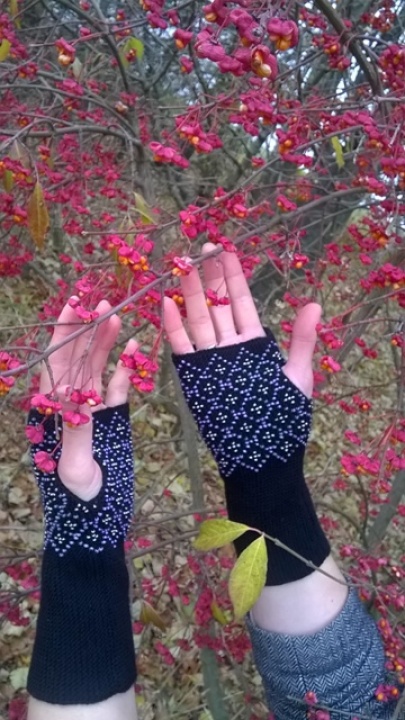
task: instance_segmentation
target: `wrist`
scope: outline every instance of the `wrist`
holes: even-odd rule
[[[319,567],[330,553],[330,547],[321,527],[303,473],[304,448],[292,455],[286,463],[275,459],[269,460],[260,472],[240,471],[225,479],[225,492],[229,518],[233,521],[243,523],[264,533],[283,545],[283,547],[267,537],[268,568],[266,582],[267,586],[280,585],[300,579],[313,572],[313,566]],[[247,532],[234,542],[235,548],[238,555],[258,536],[256,532]]]

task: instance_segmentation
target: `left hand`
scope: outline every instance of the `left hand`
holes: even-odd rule
[[[204,349],[240,344],[252,339],[265,336],[265,332],[259,318],[252,296],[237,255],[229,252],[222,252],[218,255],[207,259],[202,264],[205,290],[201,281],[197,267],[193,269],[190,274],[180,279],[187,311],[188,335],[176,303],[170,298],[164,298],[164,324],[172,350],[175,355],[181,355]],[[317,336],[316,327],[321,315],[321,307],[316,303],[309,303],[299,311],[294,323],[288,360],[283,367],[283,372],[295,386],[309,398],[312,396],[313,382],[312,359]],[[221,297],[227,296],[231,304],[207,307],[205,289],[212,289]],[[204,253],[215,249],[215,245],[208,243],[203,248]]]
[[[67,410],[78,410],[89,417],[88,423],[73,427],[63,422],[63,438],[61,455],[58,464],[58,474],[61,481],[70,491],[83,500],[89,500],[96,496],[101,489],[102,477],[100,466],[93,457],[93,413],[104,407],[114,407],[126,402],[130,383],[129,378],[132,372],[119,361],[106,390],[105,404],[91,408],[87,403],[78,407],[69,402],[68,397],[73,388],[85,391],[92,389],[100,396],[102,392],[102,378],[110,353],[116,342],[121,326],[121,319],[115,314],[96,327],[92,327],[77,338],[69,342],[69,336],[77,329],[78,321],[75,311],[70,305],[66,303],[59,317],[51,340],[50,347],[66,340],[65,344],[49,356],[49,364],[52,379],[44,362],[40,382],[40,393],[56,395],[58,400],[62,403],[62,413]],[[106,300],[101,300],[96,309],[100,317],[112,308]],[[132,354],[139,345],[132,339],[126,344],[125,353]]]

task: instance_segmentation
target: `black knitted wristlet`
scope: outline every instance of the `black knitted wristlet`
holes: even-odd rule
[[[282,373],[284,362],[272,333],[268,333],[267,337],[254,339],[241,344],[195,352],[173,357],[185,397],[203,438],[215,457],[224,482],[229,519],[244,523],[276,538],[301,556],[318,566],[325,560],[330,551],[330,546],[320,526],[303,474],[303,460],[311,424],[312,402]],[[267,540],[269,562],[266,585],[278,585],[297,580],[311,573],[312,569],[292,555]],[[248,532],[234,542],[238,554],[257,537],[256,533]]]
[[[56,704],[87,704],[100,702],[117,693],[128,691],[136,679],[135,657],[129,603],[129,582],[124,553],[124,542],[133,510],[134,477],[133,452],[127,404],[95,412],[93,416],[93,453],[102,470],[104,483],[97,497],[86,503],[65,488],[56,472],[47,474],[34,467],[35,476],[40,488],[45,518],[45,530],[41,598],[35,643],[28,679],[28,691],[34,698]],[[55,418],[45,419],[45,436],[43,442],[32,446],[32,457],[38,450],[53,451],[58,442],[55,430]],[[42,424],[45,418],[36,411],[30,411],[28,425]],[[60,446],[53,456],[58,461],[60,454]]]

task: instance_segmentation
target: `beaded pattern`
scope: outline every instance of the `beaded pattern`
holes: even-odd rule
[[[44,511],[45,523],[44,548],[52,547],[59,556],[63,556],[72,546],[80,546],[94,552],[99,553],[107,546],[116,547],[119,541],[125,538],[133,512],[134,478],[133,447],[127,405],[98,411],[93,416],[93,455],[103,469],[103,487],[98,496],[91,501],[84,501],[74,495],[63,486],[56,472],[44,473],[34,466],[34,474],[40,489]],[[45,436],[43,442],[31,446],[31,457],[40,449],[51,453],[58,443],[53,416],[45,421]],[[43,416],[36,411],[30,411],[28,425],[35,425],[43,421]],[[59,460],[62,448],[58,447],[53,456],[55,461]]]
[[[282,368],[284,362],[275,340],[263,338],[238,345],[174,357],[174,361],[185,397],[203,438],[215,457],[222,475],[229,476],[239,466],[258,472],[271,456],[285,462],[294,451],[306,444],[310,432],[312,403],[284,374]]]

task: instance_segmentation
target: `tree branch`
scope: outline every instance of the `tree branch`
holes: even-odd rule
[[[348,45],[349,49],[357,61],[359,66],[363,71],[372,90],[375,95],[383,95],[379,74],[374,64],[369,63],[357,39],[353,37],[341,18],[330,4],[328,0],[314,0],[314,4],[328,20],[343,41]]]

